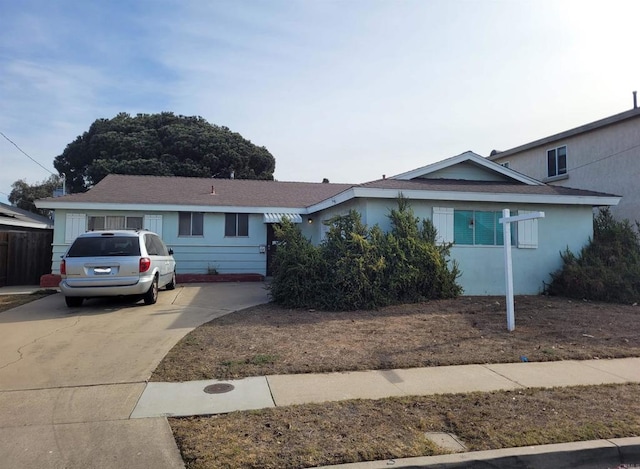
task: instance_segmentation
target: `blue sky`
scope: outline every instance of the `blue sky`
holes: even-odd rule
[[[97,118],[111,118],[119,112],[150,113],[165,111],[205,117],[210,123],[227,126],[258,145],[267,147],[276,159],[276,180],[362,182],[407,171],[472,149],[485,157],[494,148],[503,150],[632,108],[632,91],[640,88],[637,29],[640,18],[640,1],[505,0],[501,1],[260,0],[202,1],[177,0],[101,1],[0,0],[0,131],[53,173],[53,159]],[[0,136],[0,201],[6,202],[13,181],[25,178],[30,185],[50,176],[9,142]]]

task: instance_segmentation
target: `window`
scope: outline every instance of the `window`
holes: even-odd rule
[[[244,237],[248,236],[248,214],[227,213],[225,216],[225,237]]]
[[[88,216],[88,231],[103,230],[143,229],[143,217],[139,216]]]
[[[179,227],[178,236],[203,236],[203,212],[179,212]]]
[[[152,234],[147,234],[145,237],[145,244],[148,254],[150,255],[169,256],[168,251],[164,244],[160,239],[160,238]]]
[[[567,173],[567,150],[566,146],[561,146],[547,151],[547,155],[548,177],[552,177],[562,175]]]
[[[500,246],[504,244],[502,223],[501,225],[498,220],[502,217],[502,212],[488,211],[476,211],[454,210],[454,243],[460,245],[489,245]],[[512,237],[511,244],[514,244],[514,227],[512,225]]]

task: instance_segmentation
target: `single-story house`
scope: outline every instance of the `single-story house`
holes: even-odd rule
[[[52,273],[59,272],[59,258],[78,234],[88,230],[127,228],[157,231],[174,251],[179,274],[216,272],[271,274],[271,254],[277,249],[272,226],[286,217],[299,224],[304,235],[315,243],[320,243],[327,230],[325,221],[354,209],[360,213],[364,223],[389,229],[388,210],[397,206],[396,198],[401,194],[409,200],[417,217],[431,219],[438,230],[441,241],[454,243],[450,255],[458,261],[462,274],[460,281],[466,295],[484,295],[505,294],[502,238],[501,211],[507,207],[514,215],[544,210],[546,218],[521,221],[512,231],[515,294],[535,294],[541,291],[551,272],[561,267],[560,252],[568,248],[575,252],[588,242],[593,233],[592,207],[617,205],[621,197],[595,192],[548,185],[492,162],[472,152],[466,153],[395,176],[361,184],[308,183],[248,180],[145,176],[109,175],[87,192],[38,200],[36,206],[56,210],[54,233]]]
[[[8,204],[0,203],[0,231],[34,231],[49,230],[53,229],[53,222],[48,218]]]
[[[37,284],[42,275],[49,272],[52,264],[52,255],[51,246],[53,238],[53,221],[48,218],[11,205],[0,203],[0,286],[11,285],[30,285]]]

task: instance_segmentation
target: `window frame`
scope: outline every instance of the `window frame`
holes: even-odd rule
[[[561,145],[554,148],[547,149],[546,153],[547,157],[547,177],[552,178],[562,176],[567,174],[567,164],[568,158],[567,145]],[[561,156],[564,158],[564,164],[561,168],[560,161]],[[563,155],[560,154],[560,150],[563,150]]]
[[[249,213],[225,213],[225,220],[224,237],[234,238],[245,237],[249,237]]]
[[[503,233],[502,226],[498,221],[502,216],[502,212],[493,210],[470,210],[454,209],[453,214],[453,242],[455,246],[500,247],[504,247],[504,239],[500,239]],[[487,221],[487,214],[491,214],[493,223],[492,227],[493,243],[491,244],[481,242],[482,232],[478,233],[478,226],[484,224],[480,222],[484,217]],[[471,212],[471,220],[468,228],[471,229],[471,242],[462,242],[461,240],[464,233],[460,233],[457,228],[456,219],[461,216],[467,216]],[[512,226],[510,242],[512,246],[517,246],[517,230],[516,226]]]
[[[144,217],[141,215],[87,215],[87,231],[119,230],[142,230],[144,226]],[[122,218],[124,222],[124,227],[107,228],[107,219],[111,218],[113,220],[117,218]],[[129,221],[135,219],[139,219],[139,227],[129,227]],[[95,228],[95,219],[102,219],[101,227]]]
[[[204,212],[178,212],[178,237],[204,237]],[[184,217],[188,215],[189,216],[188,223],[188,232],[186,232],[182,229],[186,226]]]

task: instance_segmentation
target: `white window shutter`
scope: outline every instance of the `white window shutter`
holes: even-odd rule
[[[143,226],[144,229],[155,233],[162,237],[162,215],[144,215],[144,219]]]
[[[538,247],[538,219],[531,219],[517,222],[517,248],[533,249]],[[519,210],[517,215],[523,215],[533,213],[532,211],[525,211]]]
[[[454,208],[433,207],[433,216],[432,221],[437,231],[437,237],[436,241],[439,243],[452,243],[454,240]]]
[[[85,232],[86,230],[86,215],[77,213],[66,213],[65,238],[65,243],[69,244],[73,242],[77,236]]]

